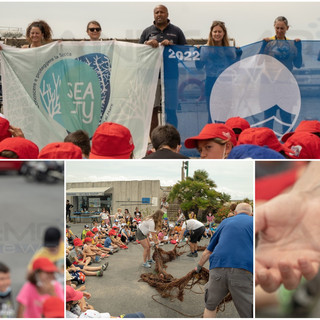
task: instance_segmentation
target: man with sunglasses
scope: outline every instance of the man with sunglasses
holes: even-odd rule
[[[101,34],[101,26],[99,22],[95,21],[90,21],[87,25],[87,34],[89,35],[90,39],[90,41],[99,41]]]

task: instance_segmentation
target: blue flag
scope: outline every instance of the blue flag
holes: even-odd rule
[[[198,135],[205,124],[212,122],[216,123],[225,122],[228,118],[238,116],[245,118],[252,127],[270,127],[280,139],[283,134],[294,130],[301,120],[320,120],[320,70],[320,41],[273,40],[268,42],[264,41],[257,42],[240,48],[230,47],[216,47],[202,46],[198,48],[190,46],[169,46],[164,49],[164,71],[163,75],[164,93],[164,101],[166,122],[176,126],[181,135],[182,141],[189,137]],[[196,150],[186,149],[183,145],[182,153],[192,157],[199,156]]]

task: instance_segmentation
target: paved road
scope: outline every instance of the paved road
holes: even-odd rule
[[[98,312],[108,312],[113,316],[117,316],[121,314],[126,313],[141,311],[149,318],[183,318],[188,316],[193,317],[202,317],[204,306],[204,286],[196,286],[190,291],[185,291],[184,301],[164,299],[157,295],[157,291],[144,282],[139,282],[140,274],[147,272],[153,272],[155,268],[146,269],[141,266],[142,262],[142,249],[141,245],[129,244],[129,250],[121,250],[105,260],[109,262],[109,266],[102,278],[94,277],[89,277],[86,284],[87,290],[93,295],[89,303],[93,305]],[[167,263],[167,272],[178,278],[183,277],[196,266],[197,262],[200,258],[190,258],[184,254],[175,260]],[[232,318],[239,317],[232,302],[227,304],[225,311],[218,314],[219,318]],[[71,229],[76,235],[80,236],[84,223],[71,224]],[[173,246],[169,244],[161,247],[165,250],[172,250]],[[202,241],[201,245],[207,244],[208,240]],[[159,303],[153,300],[153,296]]]
[[[0,195],[1,211],[0,236],[0,260],[10,267],[12,276],[12,280],[13,296],[15,297],[19,291],[25,280],[26,271],[26,267],[35,251],[42,245],[44,230],[49,226],[56,226],[63,230],[64,220],[64,187],[63,183],[53,184],[52,185],[43,183],[27,182],[23,176],[13,175],[14,174],[6,175],[0,174],[0,187],[1,191]]]

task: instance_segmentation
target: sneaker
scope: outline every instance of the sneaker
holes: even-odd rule
[[[103,276],[103,270],[101,270],[97,272],[96,276],[101,277]]]
[[[198,257],[198,253],[196,252],[194,252],[193,255],[193,257]]]
[[[159,242],[159,246],[163,246],[165,244],[161,242],[160,244]]]
[[[107,261],[106,263],[102,265],[102,269],[104,272],[107,268],[109,264]]]
[[[196,254],[191,252],[186,256],[190,257],[194,257],[195,255]]]
[[[150,265],[150,263],[154,263],[155,265],[155,261],[152,259],[146,261],[149,263]]]
[[[151,265],[147,262],[146,262],[141,265],[146,268],[151,268]]]

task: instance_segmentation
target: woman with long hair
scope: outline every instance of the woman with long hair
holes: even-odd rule
[[[228,34],[227,29],[224,22],[216,20],[212,23],[206,45],[200,48],[200,60],[195,62],[197,69],[205,68],[206,75],[205,86],[205,92],[206,100],[208,111],[208,123],[212,122],[210,110],[210,97],[213,86],[215,82],[221,73],[228,67],[239,59],[242,53],[242,49],[238,48],[230,47]],[[226,49],[225,47],[229,47],[231,48]]]
[[[141,223],[138,227],[136,235],[137,240],[140,242],[144,250],[143,253],[143,262],[142,266],[146,268],[150,268],[151,264],[149,263],[154,263],[150,256],[151,252],[151,246],[149,238],[149,234],[151,234],[154,243],[158,246],[159,242],[157,236],[157,231],[161,230],[162,224],[162,219],[164,212],[159,209],[151,215],[146,217]]]
[[[34,21],[30,24],[29,25],[26,31],[26,37],[29,44],[22,46],[22,48],[30,48],[39,47],[52,41],[52,31],[49,25],[43,20],[37,20],[39,21]]]

